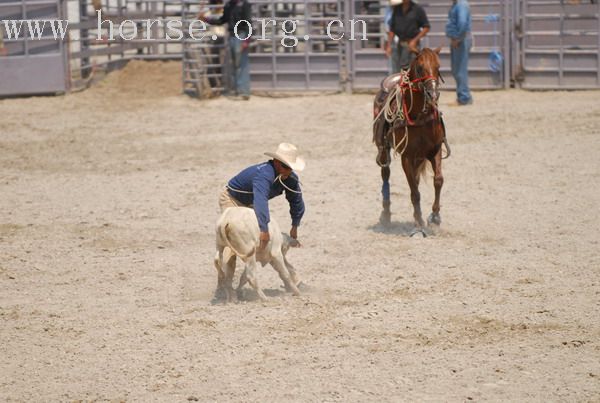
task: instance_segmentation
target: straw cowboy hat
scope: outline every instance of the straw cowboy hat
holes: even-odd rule
[[[289,143],[281,143],[275,152],[265,152],[264,154],[280,161],[291,168],[296,171],[301,171],[305,168],[305,163],[304,159],[298,156],[298,152],[297,147]]]

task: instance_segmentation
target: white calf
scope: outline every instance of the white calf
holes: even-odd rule
[[[245,269],[241,277],[238,289],[239,292],[247,280],[256,291],[262,301],[267,299],[259,285],[255,274],[256,262],[260,262],[264,266],[269,262],[278,273],[288,291],[296,295],[300,294],[297,286],[299,282],[294,268],[287,260],[285,256],[290,246],[298,246],[298,241],[281,232],[278,224],[272,217],[268,226],[270,240],[263,250],[259,250],[259,226],[254,210],[246,207],[231,207],[226,209],[218,220],[216,226],[216,245],[217,251],[214,261],[218,274],[218,289],[225,290],[228,302],[235,298],[232,283],[235,270],[235,256],[241,257],[245,264]]]

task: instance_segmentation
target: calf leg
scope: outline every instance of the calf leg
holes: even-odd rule
[[[213,298],[213,302],[216,302],[225,298],[225,291],[224,286],[225,274],[222,267],[223,263],[223,248],[218,248],[214,258],[214,264],[217,271],[218,277],[217,289],[216,290]]]
[[[235,273],[236,257],[234,254],[229,260],[225,260],[224,280],[223,288],[224,286],[227,296],[227,301],[230,302],[234,301],[238,298],[232,286],[233,278]]]
[[[255,273],[256,265],[256,260],[255,256],[251,256],[246,262],[245,270],[244,274],[250,284],[255,290],[262,301],[268,301],[266,296],[260,287]]]
[[[287,268],[289,272],[292,283],[296,285],[298,287],[301,282],[301,281],[297,275],[297,274],[293,265],[288,261],[286,256],[284,254],[283,257],[284,263]]]
[[[284,258],[281,254],[272,258],[271,264],[275,269],[284,283],[287,291],[291,291],[295,296],[299,296],[300,292],[295,282],[291,281],[290,275],[284,263]]]

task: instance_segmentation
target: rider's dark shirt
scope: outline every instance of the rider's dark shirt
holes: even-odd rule
[[[223,15],[217,19],[209,21],[210,23],[219,25],[228,24],[228,33],[233,36],[235,26],[239,21],[243,21],[237,26],[238,37],[243,39],[248,36],[249,29],[247,25],[252,23],[251,18],[251,7],[248,1],[244,0],[231,0],[224,6]]]
[[[408,12],[404,14],[402,5],[393,6],[393,12],[390,26],[390,30],[398,37],[400,41],[409,41],[418,35],[421,29],[430,26],[427,16],[424,10],[421,6],[410,1],[410,6]]]

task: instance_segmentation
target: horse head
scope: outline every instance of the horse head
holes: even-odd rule
[[[425,103],[433,109],[437,109],[437,103],[440,95],[439,88],[439,82],[444,80],[440,72],[440,62],[439,55],[441,46],[433,50],[429,48],[425,48],[418,53],[415,59],[411,63],[409,72],[411,81],[415,82],[423,90],[425,97]]]

